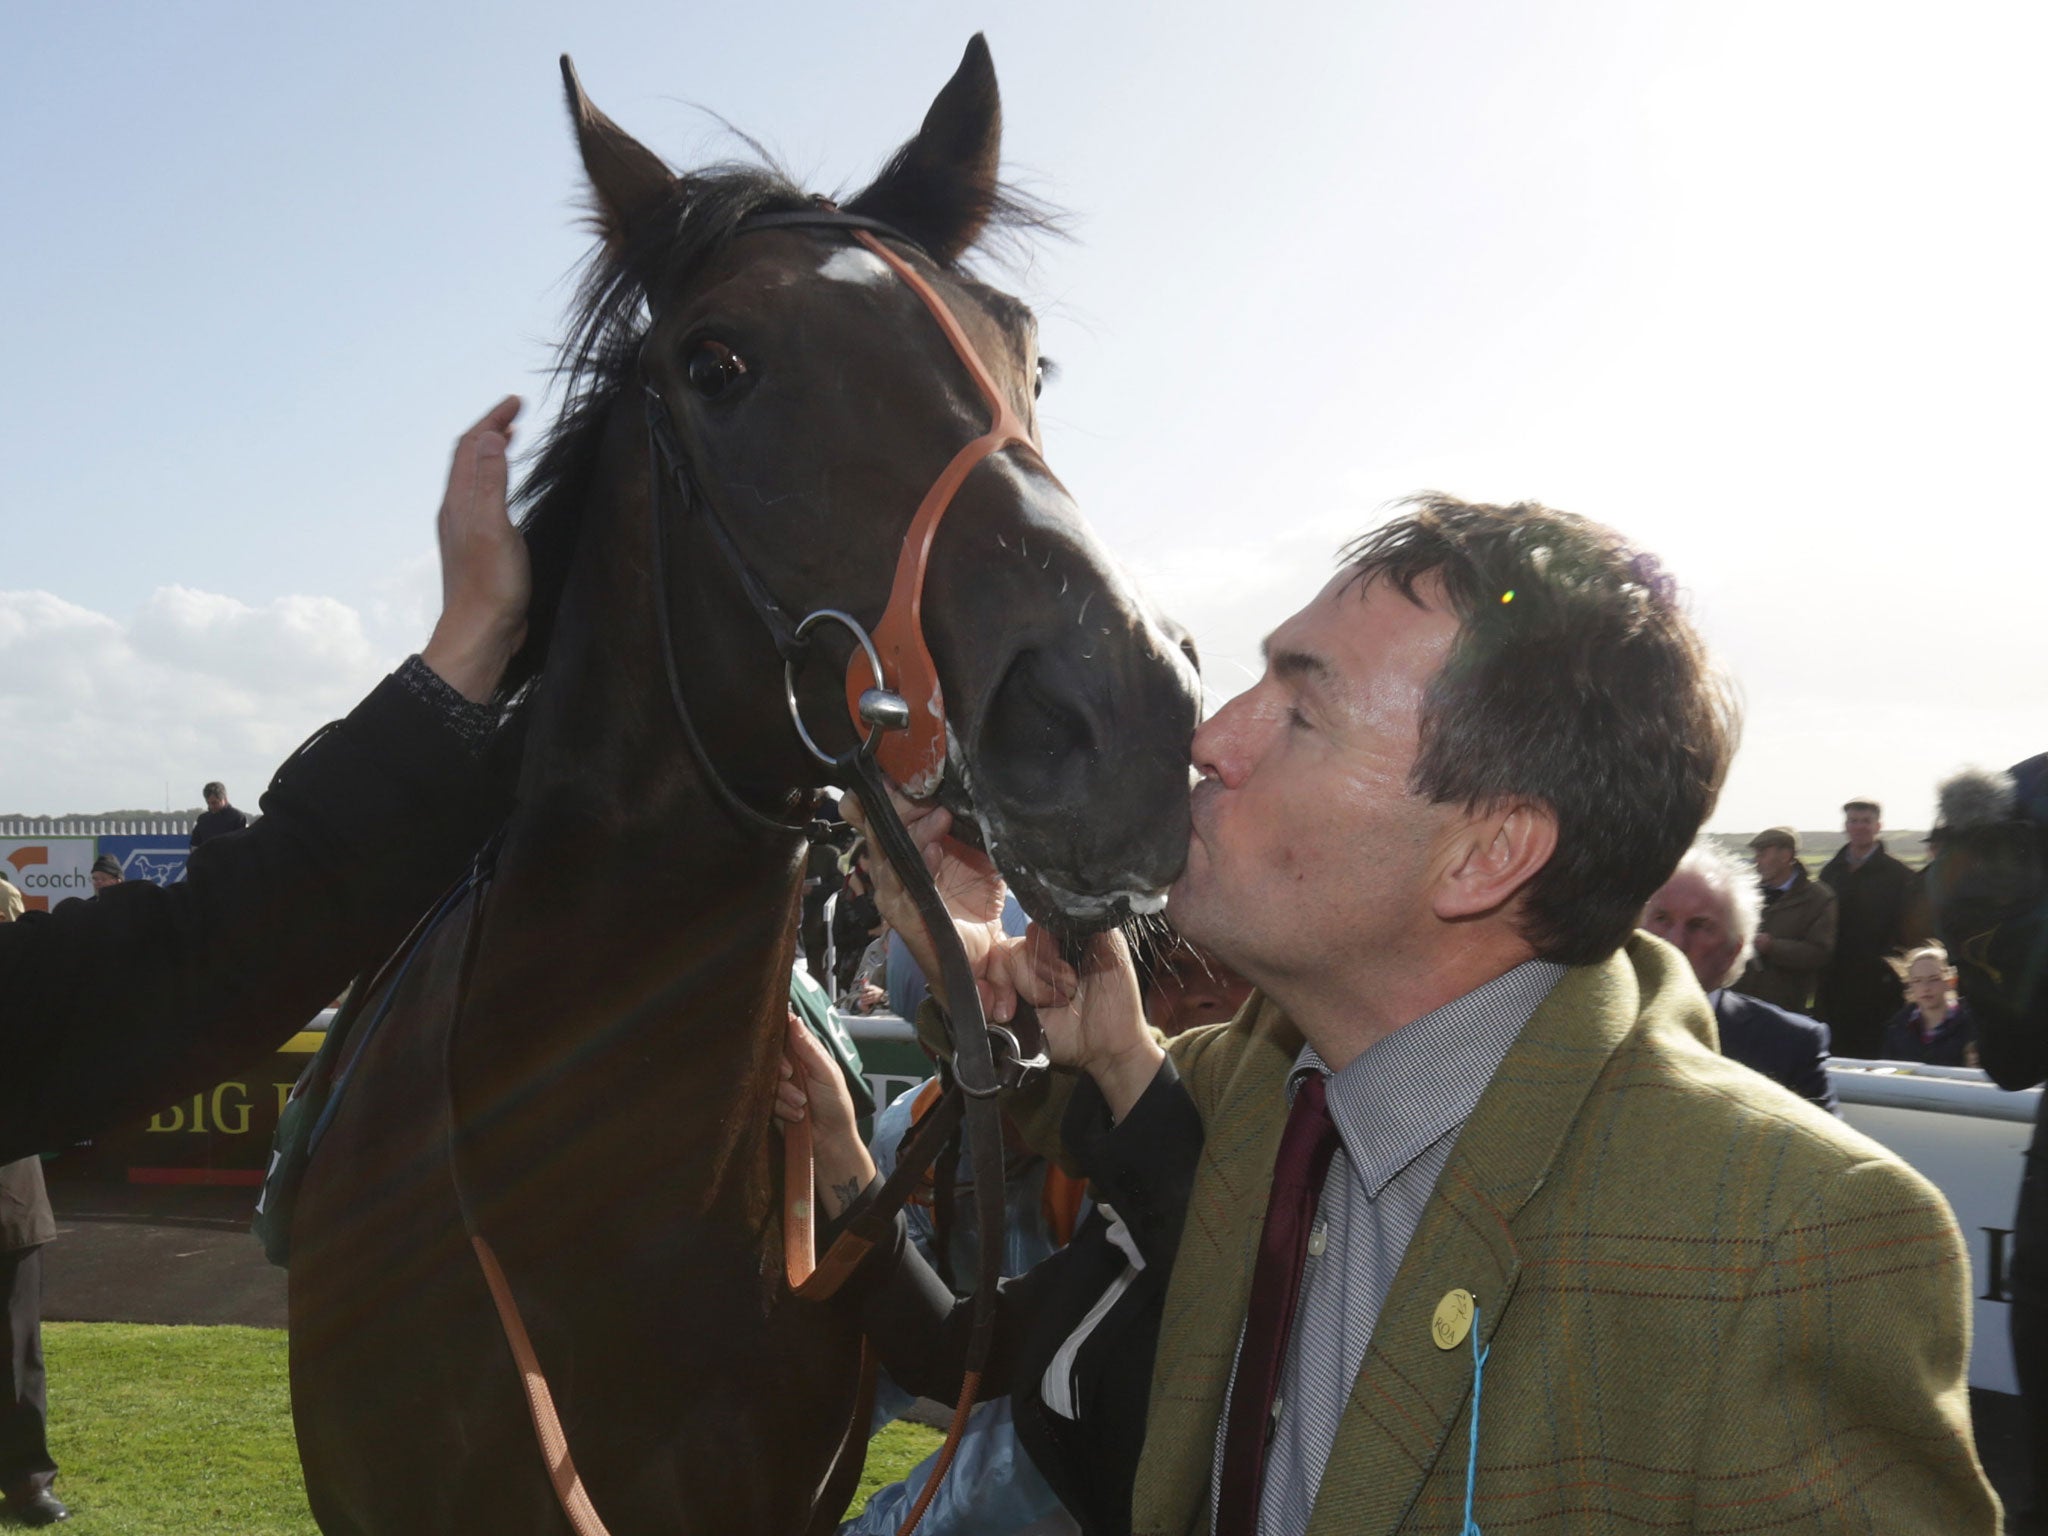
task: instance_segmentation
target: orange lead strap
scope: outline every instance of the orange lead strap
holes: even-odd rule
[[[785,1205],[783,1220],[786,1279],[792,1291],[800,1293],[815,1271],[815,1180],[813,1136],[808,1112],[803,1119],[782,1124],[785,1150]]]
[[[848,666],[846,694],[850,715],[860,729],[859,699],[867,688],[889,688],[910,704],[911,722],[906,731],[888,733],[879,744],[876,758],[885,771],[909,796],[928,796],[943,775],[946,748],[943,700],[935,666],[924,639],[921,621],[922,590],[931,547],[940,522],[967,476],[986,458],[1012,444],[1032,445],[1027,428],[1000,392],[960,324],[942,299],[912,266],[865,229],[854,229],[851,236],[886,263],[923,301],[974,380],[992,416],[989,430],[963,447],[927,491],[904,538],[886,610],[872,635],[888,678],[873,678],[865,656],[857,650]]]
[[[578,1473],[548,1387],[505,1276],[490,1246],[480,1234],[472,1234],[472,1242],[500,1318],[501,1326],[517,1364],[535,1431],[556,1497],[577,1536],[609,1536],[609,1532],[597,1514]]]

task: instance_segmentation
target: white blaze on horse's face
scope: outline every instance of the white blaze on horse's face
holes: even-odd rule
[[[819,275],[827,280],[871,287],[887,286],[895,281],[894,275],[883,261],[867,250],[856,245],[833,251],[819,267]]]

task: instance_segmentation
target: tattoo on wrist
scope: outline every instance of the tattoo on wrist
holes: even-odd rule
[[[831,1185],[831,1191],[841,1210],[849,1208],[859,1196],[866,1182],[857,1177]]]

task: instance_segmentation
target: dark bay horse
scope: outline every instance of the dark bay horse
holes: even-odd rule
[[[965,363],[913,290],[844,229],[761,223],[817,205],[772,172],[729,167],[678,176],[591,106],[564,65],[600,238],[565,353],[570,398],[521,494],[536,583],[530,637],[504,698],[520,790],[487,893],[431,933],[366,1048],[299,1197],[291,1274],[293,1404],[310,1501],[327,1534],[566,1532],[467,1230],[486,1234],[509,1278],[593,1505],[615,1535],[829,1530],[851,1491],[840,1449],[865,1435],[854,1421],[858,1340],[844,1304],[793,1301],[782,1275],[771,1125],[804,842],[732,813],[691,751],[664,672],[664,613],[681,697],[716,777],[754,808],[794,824],[826,771],[801,744],[783,701],[784,665],[737,573],[743,565],[791,617],[833,607],[876,625],[912,512],[956,452],[990,425]],[[932,543],[921,618],[945,702],[943,798],[970,815],[1040,918],[1085,925],[1153,907],[1186,852],[1187,751],[1198,703],[1186,644],[1120,577],[1037,452],[1030,312],[960,266],[976,241],[1019,211],[998,185],[999,107],[993,68],[978,37],[915,135],[844,211],[892,230],[884,241],[941,295],[1032,441],[997,452],[966,477]],[[804,722],[831,751],[853,744],[844,673],[850,640],[834,631],[797,676]],[[678,464],[654,470],[649,387]]]

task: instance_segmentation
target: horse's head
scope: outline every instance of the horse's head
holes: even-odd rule
[[[914,794],[936,793],[974,825],[1035,916],[1076,927],[1155,907],[1186,856],[1188,743],[1199,709],[1191,645],[1147,603],[1101,547],[1041,455],[1034,407],[1040,368],[1030,311],[962,271],[960,259],[1015,207],[997,183],[1001,112],[989,52],[977,36],[917,132],[833,224],[773,217],[819,213],[821,205],[774,175],[750,169],[677,176],[591,104],[564,60],[570,103],[604,245],[586,296],[584,354],[610,353],[613,439],[656,463],[670,554],[666,583],[682,689],[724,777],[754,794],[831,777],[804,748],[783,706],[783,665],[758,610],[778,608],[791,624],[820,609],[839,610],[903,643],[882,655],[888,679],[933,726],[928,757],[896,772]],[[796,667],[796,698],[809,733],[830,753],[857,740],[848,700],[869,678],[847,629],[820,626]],[[967,471],[931,533],[927,566],[899,573],[899,553],[936,480],[1001,414],[1019,436]],[[938,688],[905,686],[900,652],[928,649]],[[652,428],[638,424],[646,400],[657,401]]]

